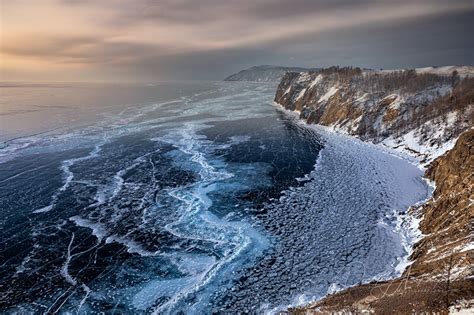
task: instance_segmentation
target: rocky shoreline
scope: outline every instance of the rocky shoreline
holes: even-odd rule
[[[421,220],[419,226],[422,236],[413,247],[410,262],[401,277],[388,281],[359,285],[329,296],[319,301],[301,308],[290,309],[289,313],[321,314],[339,312],[361,313],[365,312],[410,314],[414,312],[442,312],[455,311],[456,307],[465,309],[473,306],[474,289],[472,263],[474,251],[472,244],[473,189],[474,117],[474,81],[471,67],[447,68],[453,72],[411,70],[387,72],[364,72],[357,68],[333,68],[318,71],[299,73],[287,73],[280,83],[274,101],[289,110],[299,112],[299,116],[307,122],[323,125],[369,142],[380,144],[416,157],[422,167],[426,168],[425,177],[437,184],[432,198],[422,205],[410,207],[409,214]]]

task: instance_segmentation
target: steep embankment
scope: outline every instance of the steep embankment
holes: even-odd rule
[[[333,68],[311,73],[289,73],[284,75],[274,100],[288,109],[300,111],[300,117],[311,123],[325,125],[365,140],[386,145],[398,150],[417,156],[424,165],[429,165],[425,176],[436,183],[436,189],[431,199],[423,205],[411,209],[411,215],[421,218],[420,229],[423,235],[414,246],[410,264],[401,277],[388,282],[368,284],[351,288],[330,296],[306,308],[291,310],[295,312],[322,313],[341,311],[374,311],[378,313],[407,313],[427,311],[446,311],[448,307],[470,299],[474,296],[472,261],[474,252],[472,242],[472,220],[474,213],[473,172],[474,130],[472,129],[474,112],[474,80],[465,68],[460,69],[463,76],[455,72],[447,75],[427,71],[379,72],[363,72],[358,69],[346,69]]]
[[[300,117],[308,122],[324,125],[371,142],[380,143],[417,156],[426,163],[440,155],[453,146],[455,140],[461,132],[473,125],[474,119],[474,78],[469,76],[465,68],[459,68],[461,76],[455,72],[448,75],[441,75],[430,73],[426,69],[420,73],[414,70],[386,72],[362,72],[359,68],[333,68],[318,71],[298,73],[289,72],[282,78],[274,100],[288,109],[300,112]]]
[[[432,162],[425,175],[436,183],[436,188],[431,199],[415,211],[420,213],[424,217],[420,225],[420,229],[424,236],[415,246],[411,257],[414,262],[406,273],[414,276],[437,275],[443,276],[446,272],[446,265],[453,268],[450,272],[453,278],[464,278],[473,274],[470,268],[474,246],[472,236],[472,222],[474,210],[474,128],[462,133],[453,149]]]

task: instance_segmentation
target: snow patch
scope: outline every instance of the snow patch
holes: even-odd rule
[[[474,66],[444,66],[440,67],[428,67],[416,68],[415,71],[419,74],[423,74],[427,73],[446,76],[450,76],[453,71],[457,71],[459,76],[464,77],[470,77],[474,76]],[[390,73],[408,70],[409,69],[388,69],[390,70],[370,71],[366,71],[366,73]]]
[[[299,92],[299,93],[296,98],[296,101],[302,98],[304,95],[306,91],[306,88],[305,88],[303,89]]]
[[[338,90],[338,88],[334,86],[333,86],[317,101],[319,102],[323,102],[328,101],[330,97],[334,95]]]
[[[314,78],[311,82],[308,87],[308,89],[311,89],[319,83],[323,78],[324,77],[320,74]]]
[[[463,77],[468,76],[473,76],[474,74],[474,67],[472,66],[444,66],[442,67],[431,67],[417,68],[415,69],[417,73],[428,73],[447,76],[452,74],[453,71],[457,71],[459,75]]]
[[[394,98],[394,100],[390,103],[389,108],[394,109],[399,109],[402,102],[402,98],[398,95],[396,94],[392,94],[387,96],[381,101],[387,100],[385,99],[390,99]]]
[[[363,102],[366,100],[367,100],[368,94],[369,93],[365,93],[363,94],[356,99],[355,100],[354,102],[356,103]]]
[[[309,81],[311,78],[310,74],[307,72],[301,72],[296,82],[297,83],[301,83]]]

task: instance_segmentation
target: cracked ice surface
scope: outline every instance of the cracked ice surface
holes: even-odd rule
[[[279,200],[266,204],[266,213],[259,218],[274,237],[274,248],[254,266],[243,272],[236,286],[222,297],[214,311],[275,311],[289,305],[299,304],[313,300],[333,291],[371,279],[381,279],[397,275],[396,267],[407,253],[401,242],[399,234],[395,233],[395,223],[390,214],[394,211],[405,211],[407,207],[427,197],[427,186],[421,179],[422,171],[402,158],[387,153],[376,147],[345,136],[334,134],[323,128],[313,127],[325,140],[325,148],[321,151],[316,167],[302,186],[287,190]]]
[[[404,211],[411,204],[425,197],[426,189],[420,179],[421,171],[407,161],[388,154],[371,145],[302,125],[276,110],[272,103],[275,86],[231,83],[204,83],[200,85],[169,85],[112,89],[103,87],[89,90],[67,88],[64,93],[92,95],[95,102],[90,119],[101,118],[88,125],[42,134],[37,130],[22,130],[22,134],[35,135],[15,138],[0,144],[0,262],[0,311],[35,313],[177,313],[196,314],[249,312],[276,309],[323,295],[330,291],[373,278],[392,276],[405,250],[395,228],[393,211]],[[73,96],[71,108],[51,107],[63,116],[67,125],[74,124],[68,115],[77,116],[76,100]],[[133,105],[120,105],[120,100],[107,98],[123,92],[130,97]],[[32,104],[53,105],[41,93]],[[18,94],[16,89],[13,95],[33,95],[32,89]],[[13,97],[11,106],[25,103]]]

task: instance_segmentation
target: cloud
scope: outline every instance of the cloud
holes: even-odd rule
[[[140,59],[149,56],[157,57],[171,52],[168,48],[155,45],[146,44],[122,41],[115,41],[112,39],[105,39],[101,37],[83,36],[48,36],[30,35],[16,38],[2,46],[2,53],[8,55],[21,56],[33,58],[47,58],[53,61],[61,63],[73,63],[96,64],[117,63]]]
[[[448,2],[441,0],[333,0],[258,0],[229,0],[225,1],[213,0],[164,0],[160,1],[144,0],[129,1],[125,0],[118,0],[111,2],[84,0],[61,0],[62,3],[77,8],[85,5],[105,8],[110,11],[114,12],[113,19],[115,23],[125,25],[132,23],[154,22],[159,23],[163,22],[182,25],[201,25],[212,24],[216,21],[228,22],[236,20],[244,22],[251,22],[256,24],[276,20],[296,20],[303,17],[332,14],[337,20],[337,15],[344,12],[349,13],[355,10],[376,8],[375,7],[385,8],[387,15],[391,9],[403,7],[422,8],[428,13],[432,11],[447,11],[456,10],[472,6],[472,0],[461,0]],[[416,15],[424,15],[424,11],[419,11]]]
[[[29,1],[17,0],[3,3],[0,58],[5,60],[2,65],[10,73],[28,73],[27,67],[43,68],[46,77],[50,65],[67,72],[72,67],[83,67],[80,73],[83,78],[100,76],[106,79],[116,79],[121,75],[145,80],[173,78],[218,79],[242,67],[263,63],[316,66],[336,63],[385,67],[426,62],[433,63],[468,63],[470,35],[474,13],[474,5],[471,0],[448,1],[434,0],[334,0],[330,1],[316,0],[199,0],[134,0],[97,1],[89,0],[57,0]]]

